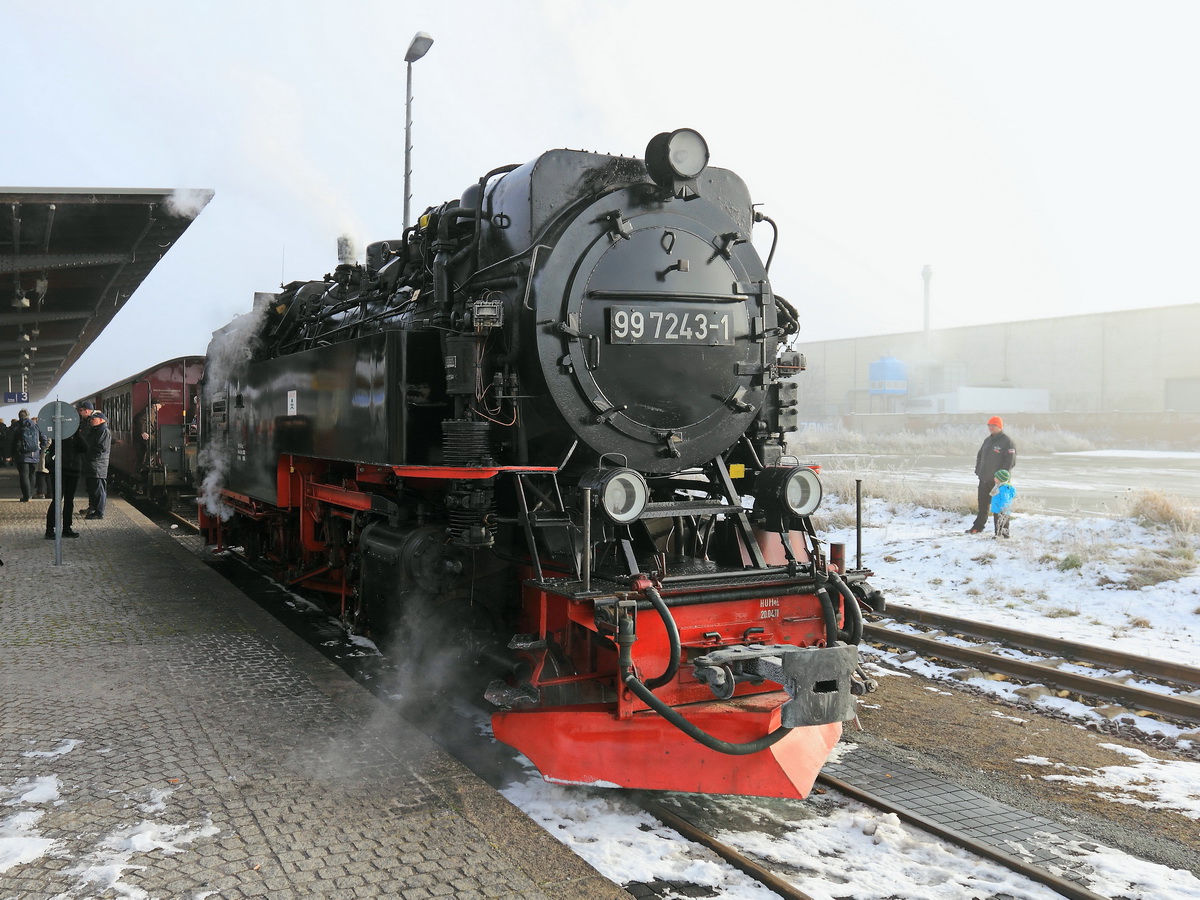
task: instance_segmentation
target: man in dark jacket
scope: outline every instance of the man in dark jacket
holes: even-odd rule
[[[10,451],[18,470],[21,492],[21,502],[29,502],[32,498],[36,468],[40,465],[42,451],[48,442],[35,422],[31,419],[27,410],[21,409],[16,427],[10,429]]]
[[[987,423],[990,434],[983,442],[977,454],[975,473],[979,480],[978,491],[978,512],[974,523],[966,532],[972,534],[981,533],[988,519],[995,473],[1000,470],[1010,470],[1015,467],[1016,455],[1016,447],[1012,440],[1003,432],[1004,424],[1000,416],[993,416]]]
[[[83,440],[86,447],[86,454],[83,467],[84,476],[89,498],[89,504],[85,519],[103,519],[106,505],[106,481],[111,448],[111,434],[105,417],[97,410],[93,410],[88,420],[89,427],[83,431]]]
[[[46,459],[48,469],[53,472],[55,463],[54,459],[61,442],[62,448],[62,536],[66,538],[76,538],[80,536],[72,528],[74,511],[73,506],[77,486],[87,455],[87,447],[79,430],[63,441],[56,440],[51,443]],[[52,489],[50,494],[51,502],[47,513],[45,539],[54,539],[58,513]]]

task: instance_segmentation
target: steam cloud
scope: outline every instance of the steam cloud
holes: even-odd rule
[[[214,397],[225,392],[228,415],[232,408],[231,398],[236,394],[246,366],[261,346],[261,327],[275,295],[256,292],[252,311],[237,317],[228,325],[214,334],[209,346],[206,361],[203,401],[206,409],[211,410]],[[199,496],[207,513],[227,522],[234,511],[221,500],[220,494],[231,459],[232,448],[228,430],[210,423],[207,439],[198,459],[199,467],[206,473],[199,489]]]
[[[190,219],[194,219],[205,207],[214,195],[214,191],[199,189],[178,189],[168,196],[164,202],[164,207],[167,213],[173,216]]]

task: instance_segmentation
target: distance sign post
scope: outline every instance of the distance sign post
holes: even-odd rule
[[[62,498],[62,471],[63,441],[75,434],[79,427],[80,422],[78,413],[71,405],[60,401],[54,401],[42,407],[38,415],[39,428],[45,422],[44,431],[55,442],[54,471],[54,502],[57,513],[54,522],[55,546],[55,565],[61,565],[63,503]]]

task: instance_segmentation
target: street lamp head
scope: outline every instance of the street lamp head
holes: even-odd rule
[[[422,58],[428,51],[433,43],[433,39],[428,33],[422,32],[417,32],[412,39],[406,53],[405,60],[406,63],[412,63]]]

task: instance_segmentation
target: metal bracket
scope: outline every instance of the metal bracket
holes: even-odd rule
[[[718,235],[713,239],[713,243],[715,250],[714,254],[709,258],[709,262],[711,262],[720,256],[728,260],[732,258],[732,249],[737,245],[746,242],[746,239],[736,232],[731,232]]]
[[[605,218],[609,221],[610,237],[614,243],[622,239],[631,239],[632,229],[632,223],[625,219],[619,209],[606,214]]]
[[[781,725],[790,728],[846,721],[855,717],[855,703],[852,687],[852,678],[858,666],[857,646],[839,642],[832,647],[806,648],[789,645],[734,645],[712,651],[693,660],[695,678],[709,686],[720,700],[732,697],[736,683],[769,681],[782,685],[791,699],[781,708]]]
[[[673,458],[678,458],[682,455],[676,444],[683,441],[683,436],[677,432],[673,431],[657,432],[653,433],[664,443],[664,448],[667,455]]]

